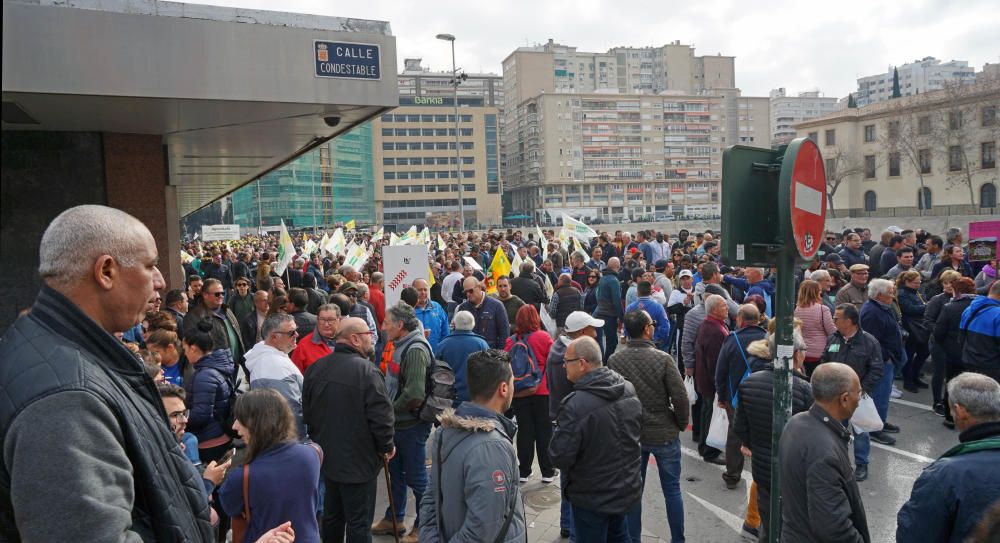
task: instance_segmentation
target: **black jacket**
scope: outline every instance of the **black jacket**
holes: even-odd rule
[[[230,348],[233,361],[241,362],[244,354],[241,327],[234,314],[223,304],[222,309],[225,315],[225,320],[200,302],[191,307],[184,320],[185,328],[184,335],[189,336],[197,327],[198,322],[207,318],[213,323],[213,329],[211,333],[215,349]],[[232,327],[237,338],[236,345],[230,343],[227,326]]]
[[[544,291],[535,279],[533,274],[523,274],[511,280],[511,294],[520,298],[527,304],[531,304],[535,306],[536,310],[540,311],[541,305],[549,301]]]
[[[574,390],[563,401],[558,415],[557,426],[549,446],[549,453],[553,464],[566,472],[566,486],[562,489],[563,497],[576,506],[598,513],[618,515],[628,513],[642,497],[643,483],[640,473],[641,459],[640,437],[642,420],[642,406],[633,386],[620,375],[607,367],[598,367],[575,383]]]
[[[808,411],[792,416],[782,433],[780,441],[782,508],[782,541],[790,543],[839,542],[870,543],[870,539],[864,506],[854,474],[848,449],[850,433],[840,421],[834,419],[819,406],[814,404]]]
[[[248,352],[256,344],[257,340],[258,327],[257,324],[257,312],[255,307],[254,312],[249,315],[240,323],[241,335],[241,339],[243,346],[244,352]]]
[[[945,305],[953,299],[953,295],[942,291],[941,293],[934,296],[929,299],[926,305],[924,314],[925,326],[927,330],[933,331],[939,316]],[[933,333],[930,338],[933,339]]]
[[[974,295],[966,294],[946,304],[942,309],[934,326],[934,340],[944,349],[947,363],[956,368],[962,368],[962,353],[963,349],[960,326],[963,311],[972,303]]]
[[[388,453],[393,449],[394,419],[393,408],[387,393],[383,377],[375,365],[349,346],[338,343],[333,353],[318,360],[306,370],[303,386],[303,420],[307,427],[309,435],[324,451],[321,472],[326,479],[342,483],[365,483],[377,476],[382,465],[380,455]]]
[[[742,378],[749,368],[749,361],[746,352],[750,344],[757,340],[766,339],[767,331],[759,326],[746,326],[731,334],[724,340],[718,358],[715,377],[716,389],[720,401],[732,404],[731,384],[733,389],[737,389]]]
[[[820,362],[840,362],[848,365],[857,373],[863,389],[867,393],[871,395],[884,372],[884,365],[881,346],[876,338],[863,330],[860,329],[847,341],[839,331],[835,332],[829,337]]]
[[[299,310],[292,313],[291,314],[297,327],[299,337],[304,337],[313,331],[317,324],[317,316],[304,310]]]
[[[771,469],[773,416],[773,392],[774,372],[772,363],[764,358],[750,358],[763,361],[762,366],[754,364],[759,368],[739,385],[739,399],[736,406],[735,419],[733,429],[744,445],[752,451],[752,471],[754,482],[769,489]],[[813,402],[811,387],[807,380],[799,373],[793,371],[792,413],[796,414],[808,410]],[[757,352],[765,357],[770,357],[769,352]],[[770,350],[765,344],[762,350]],[[759,343],[754,347],[760,349]]]
[[[60,293],[43,286],[30,315],[19,318],[0,340],[0,431],[4,444],[0,476],[0,540],[68,541],[81,538],[79,522],[87,521],[87,540],[121,539],[125,532],[146,541],[209,541],[213,538],[203,484],[171,430],[159,394],[138,360],[119,342]]]
[[[573,286],[565,286],[555,291],[554,295],[557,295],[557,304],[555,308],[555,314],[550,316],[556,321],[557,326],[561,327],[565,326],[565,322],[569,315],[574,311],[579,311],[582,306],[582,293]]]

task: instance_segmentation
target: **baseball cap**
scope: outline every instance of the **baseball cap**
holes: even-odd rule
[[[577,332],[589,326],[600,328],[604,326],[604,321],[599,319],[594,318],[585,312],[581,311],[573,311],[567,318],[565,324],[565,332]]]
[[[853,273],[854,272],[860,272],[867,271],[869,270],[869,266],[864,264],[855,264],[851,266],[850,265],[849,271]]]
[[[825,261],[828,262],[834,262],[839,264],[842,263],[842,259],[840,255],[836,253],[831,253],[827,255],[826,254]]]
[[[342,284],[339,290],[340,292],[345,293],[350,290],[358,291],[359,289],[357,285],[353,282],[348,281]]]
[[[686,270],[681,270],[678,275],[679,278],[688,277],[693,277],[692,271],[684,269]]]
[[[888,226],[887,230],[892,232],[895,234],[900,234],[903,230],[903,229],[897,226]]]
[[[655,261],[654,266],[657,271],[662,271],[667,268],[668,261],[664,259],[660,259],[660,260]]]

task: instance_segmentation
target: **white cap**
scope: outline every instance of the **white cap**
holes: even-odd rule
[[[581,311],[573,311],[567,318],[565,324],[565,332],[577,332],[589,326],[600,328],[604,326],[604,321],[599,319],[594,318],[585,312]]]
[[[691,271],[686,269],[685,270],[681,270],[678,275],[678,278],[689,277],[693,277],[693,275]]]
[[[902,233],[903,229],[897,226],[888,226],[887,230],[894,233],[894,234],[898,234]]]

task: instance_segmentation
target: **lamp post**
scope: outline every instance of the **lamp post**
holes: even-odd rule
[[[458,103],[458,88],[460,81],[455,59],[455,36],[451,34],[442,34],[435,35],[437,39],[450,42],[451,46],[453,70],[452,71],[453,76],[451,82],[453,89],[454,124],[455,136],[456,164],[456,177],[458,185],[458,195],[460,219],[460,233],[464,233],[465,220],[464,209],[464,195],[461,165],[460,150],[460,137]]]

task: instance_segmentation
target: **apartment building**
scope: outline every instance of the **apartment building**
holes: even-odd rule
[[[1000,212],[997,206],[997,189],[1000,184],[996,160],[1000,129],[996,111],[1000,108],[1000,87],[994,82],[946,85],[946,89],[882,102],[854,109],[847,109],[796,125],[797,136],[815,139],[826,161],[828,192],[833,192],[833,212],[838,216],[887,216],[973,214],[994,214]]]
[[[975,69],[969,66],[968,62],[953,60],[945,63],[933,57],[926,57],[920,60],[894,67],[890,66],[886,73],[872,75],[859,78],[856,102],[859,107],[891,99],[893,89],[894,70],[898,70],[901,96],[909,96],[943,89],[946,82],[956,81],[965,84],[976,82]]]
[[[716,95],[647,95],[604,93],[555,93],[539,95],[524,102],[514,123],[518,137],[513,142],[505,181],[514,212],[531,215],[541,223],[557,222],[562,213],[591,220],[618,221],[627,218],[681,216],[714,216],[719,214],[722,133],[725,121],[723,97]]]
[[[404,69],[398,76],[399,95],[404,96],[436,96],[451,97],[454,91],[451,83],[452,75],[451,71],[433,71],[421,65],[422,59],[418,58],[406,58],[404,62]],[[466,76],[462,81],[459,88],[460,96],[482,98],[483,104],[502,110],[504,102],[502,76],[491,73],[476,73],[464,72]]]
[[[811,119],[828,115],[846,106],[846,102],[841,105],[836,97],[824,97],[820,91],[812,91],[800,92],[793,96],[787,95],[786,88],[773,89],[769,94],[771,142],[772,145],[786,144],[796,137],[795,125]]]
[[[414,225],[441,228],[459,226],[459,183],[462,183],[465,225],[501,225],[501,185],[499,167],[499,109],[484,104],[484,97],[459,96],[458,150],[456,146],[454,104],[452,96],[400,96],[400,107],[374,121],[373,131],[377,140],[374,151],[376,199],[376,212],[387,225],[402,229]]]

